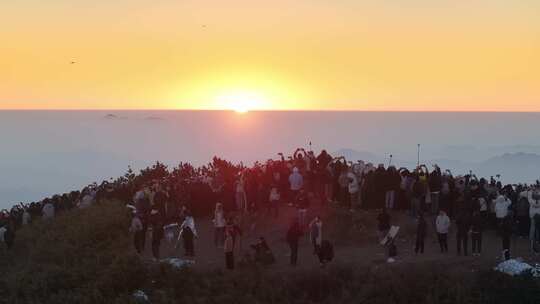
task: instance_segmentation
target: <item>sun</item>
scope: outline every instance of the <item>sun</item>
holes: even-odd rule
[[[216,100],[220,108],[233,111],[237,113],[242,114],[255,110],[261,110],[267,107],[267,100],[260,94],[254,92],[244,91],[236,91],[234,92],[229,92],[218,96]]]

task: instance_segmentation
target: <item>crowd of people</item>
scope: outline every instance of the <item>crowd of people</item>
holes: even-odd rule
[[[184,162],[171,170],[159,162],[136,175],[131,169],[118,179],[90,185],[81,191],[75,191],[27,204],[22,203],[0,213],[0,240],[10,248],[15,240],[16,230],[36,219],[51,220],[59,213],[75,208],[85,208],[104,201],[119,201],[127,204],[134,211],[130,230],[133,234],[135,250],[140,254],[144,252],[147,236],[151,230],[152,258],[159,259],[162,239],[175,240],[175,229],[179,229],[177,244],[181,239],[186,258],[195,256],[194,240],[198,237],[195,219],[209,215],[213,217],[215,247],[224,250],[226,268],[233,269],[235,264],[235,253],[241,245],[242,233],[256,225],[252,215],[279,218],[282,208],[295,208],[296,215],[287,228],[286,240],[290,248],[290,264],[296,265],[300,238],[307,234],[322,267],[333,258],[332,242],[324,239],[322,217],[308,218],[308,210],[318,205],[322,206],[334,204],[352,212],[363,210],[382,210],[377,217],[381,239],[390,229],[390,212],[401,210],[408,213],[417,223],[415,253],[423,254],[427,226],[426,217],[433,216],[441,252],[448,252],[448,234],[452,225],[457,227],[457,254],[469,255],[469,237],[473,256],[482,254],[482,232],[487,229],[496,230],[502,241],[502,247],[506,258],[510,257],[510,237],[515,236],[529,238],[531,251],[538,253],[540,249],[540,184],[504,185],[495,178],[477,178],[473,173],[455,177],[449,170],[442,171],[436,164],[430,169],[423,164],[412,170],[368,163],[361,161],[351,162],[342,157],[333,157],[324,150],[317,155],[313,151],[300,148],[289,156],[279,153],[278,158],[256,163],[249,167],[216,158],[209,164],[197,168]],[[256,243],[249,246],[256,263],[270,264],[276,261],[264,237],[260,237]]]

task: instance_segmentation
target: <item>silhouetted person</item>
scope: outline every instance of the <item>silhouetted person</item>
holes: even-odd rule
[[[288,230],[287,233],[287,241],[289,245],[290,249],[290,263],[292,266],[296,266],[297,262],[298,252],[298,243],[300,238],[302,234],[302,230],[298,222],[298,221],[295,220],[291,225]]]
[[[472,250],[472,254],[478,256],[481,254],[482,250],[482,239],[483,227],[484,219],[480,212],[475,212],[471,220],[471,232]]]
[[[470,229],[471,225],[470,218],[466,212],[462,211],[458,216],[456,220],[457,232],[457,254],[461,256],[461,249],[463,248],[464,257],[468,255],[468,236]]]
[[[420,213],[419,215],[416,234],[416,238],[415,253],[418,254],[419,252],[423,254],[424,252],[424,241],[426,234],[427,224],[423,216],[423,213]]]

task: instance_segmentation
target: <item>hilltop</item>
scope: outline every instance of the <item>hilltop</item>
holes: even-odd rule
[[[221,260],[212,266],[204,267],[209,256],[202,242],[210,242],[211,235],[205,235],[209,219],[199,219],[199,225],[203,234],[195,268],[189,269],[177,269],[167,264],[157,264],[138,257],[131,248],[131,240],[127,230],[130,214],[122,203],[108,200],[87,209],[69,211],[49,222],[39,221],[19,231],[14,251],[0,254],[0,267],[5,270],[0,278],[0,301],[7,303],[135,303],[133,291],[142,290],[150,297],[150,303],[435,303],[536,303],[540,301],[539,282],[526,277],[515,278],[491,271],[487,266],[471,259],[407,257],[408,245],[399,244],[403,256],[397,264],[384,264],[384,257],[376,253],[385,251],[370,244],[375,223],[372,214],[351,215],[347,212],[332,211],[326,219],[328,236],[336,240],[337,259],[325,269],[321,269],[314,263],[307,244],[303,245],[304,256],[300,268],[290,268],[284,262],[287,258],[281,251],[282,231],[272,231],[268,237],[278,260],[278,264],[263,268],[247,264],[232,272],[223,271]],[[359,228],[348,224],[355,219],[365,219]],[[346,249],[365,244],[352,250]]]

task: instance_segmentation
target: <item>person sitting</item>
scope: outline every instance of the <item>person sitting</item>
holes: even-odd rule
[[[255,252],[255,262],[264,265],[269,265],[274,264],[275,260],[274,256],[269,247],[264,237],[260,237],[257,242],[258,243],[253,244],[250,246]]]
[[[333,246],[328,240],[324,240],[321,244],[320,249],[317,254],[321,267],[325,267],[327,263],[331,261],[334,257],[334,251]]]

